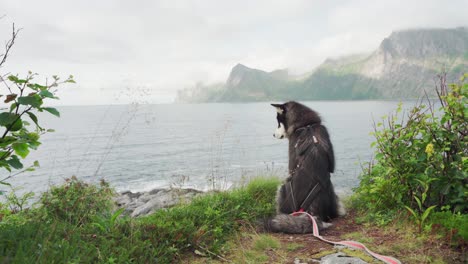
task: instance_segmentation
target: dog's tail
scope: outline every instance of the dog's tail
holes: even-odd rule
[[[270,219],[267,219],[265,223],[265,230],[273,232],[280,232],[292,234],[297,234],[312,233],[313,230],[311,221],[308,216],[303,214],[296,216],[291,215],[287,214],[279,214]],[[322,230],[331,226],[331,223],[323,222],[319,219],[315,218],[317,223],[320,230]]]

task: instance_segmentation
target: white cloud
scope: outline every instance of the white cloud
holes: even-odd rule
[[[467,1],[453,1],[449,3],[441,1],[309,1],[305,0],[289,1],[246,1],[168,1],[93,1],[89,0],[72,2],[55,0],[31,1],[2,0],[2,5],[6,18],[0,20],[0,39],[6,40],[9,36],[12,22],[23,29],[6,66],[1,70],[21,73],[32,70],[44,75],[58,74],[65,76],[71,73],[77,77],[78,85],[63,92],[61,104],[100,104],[116,102],[121,103],[134,101],[163,102],[171,101],[177,89],[187,87],[199,81],[207,82],[224,81],[233,65],[240,63],[269,71],[279,68],[290,68],[295,72],[309,71],[328,57],[372,50],[378,46],[379,42],[393,30],[412,27],[450,27],[468,25],[468,17],[463,10],[468,10]],[[115,100],[118,95],[126,92],[127,86],[135,89],[134,96],[125,96]],[[142,96],[138,87],[149,91]]]

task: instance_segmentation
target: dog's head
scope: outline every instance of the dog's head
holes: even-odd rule
[[[281,139],[287,137],[286,133],[287,129],[286,114],[286,104],[271,104],[272,106],[276,108],[277,114],[277,120],[278,126],[276,130],[273,135],[276,138]]]
[[[282,104],[270,104],[276,109],[277,113],[277,118],[278,126],[273,136],[279,139],[285,138],[289,138],[298,128],[304,127],[311,124],[320,123],[321,119],[317,113],[311,109],[301,104],[294,101],[292,101]]]

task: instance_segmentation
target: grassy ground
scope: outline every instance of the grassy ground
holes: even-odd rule
[[[183,254],[196,251],[214,255],[225,252],[227,242],[242,226],[254,224],[260,219],[274,213],[274,201],[278,180],[260,178],[250,182],[247,186],[228,192],[211,193],[195,199],[189,204],[180,205],[167,210],[161,210],[149,216],[135,219],[120,216],[121,211],[115,211],[112,202],[113,190],[105,183],[95,187],[75,179],[68,180],[64,185],[52,188],[49,192],[42,195],[40,203],[28,210],[13,209],[16,202],[11,200],[9,204],[0,204],[0,263],[169,263],[178,262]]]
[[[404,216],[399,217],[384,227],[374,223],[358,221],[363,217],[352,210],[346,217],[334,220],[331,228],[320,234],[333,241],[348,240],[354,240],[365,244],[368,248],[377,253],[398,258],[403,263],[467,263],[467,241],[460,240],[456,241],[445,231],[435,229],[420,234],[418,228]],[[228,251],[220,256],[203,256],[192,252],[183,258],[182,263],[222,263],[226,262],[239,263],[293,263],[297,259],[304,263],[313,263],[324,256],[338,252],[330,245],[320,241],[309,234],[296,235],[263,233],[254,227],[247,227],[231,238],[228,243]],[[360,258],[369,263],[382,263],[360,250],[342,249],[341,252],[349,256]]]
[[[134,219],[120,216],[121,211],[115,211],[112,202],[113,191],[106,183],[96,186],[87,184],[75,179],[68,180],[64,185],[53,188],[40,199],[40,203],[29,209],[21,210],[20,199],[10,199],[9,203],[0,204],[0,263],[218,263],[222,262],[243,263],[293,263],[295,259],[310,262],[334,251],[333,247],[316,239],[311,234],[297,235],[275,234],[264,233],[259,227],[262,220],[274,214],[275,207],[274,200],[278,179],[254,179],[245,187],[227,192],[211,193],[196,199],[189,204],[183,204],[167,210],[161,210],[147,217]],[[373,251],[398,258],[404,263],[466,263],[467,240],[466,215],[457,216],[434,214],[425,229],[420,234],[408,214],[399,215],[392,221],[386,221],[383,227],[351,210],[346,217],[335,220],[331,228],[321,234],[327,238],[334,240],[353,239],[364,243]],[[347,255],[356,255],[369,262],[374,261],[362,252],[347,250]],[[449,220],[451,228],[443,224]]]

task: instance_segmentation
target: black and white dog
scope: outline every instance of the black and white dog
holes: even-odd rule
[[[303,211],[307,212],[316,218],[319,228],[323,229],[330,226],[329,220],[345,214],[344,209],[339,202],[330,179],[330,173],[334,172],[335,162],[333,148],[326,128],[321,123],[321,119],[315,111],[297,102],[291,101],[284,104],[271,104],[276,108],[278,127],[273,136],[280,139],[285,138],[289,139],[289,176],[279,190],[277,196],[277,215],[266,222],[266,229],[274,232],[297,233],[312,233],[312,224],[306,215],[302,214],[295,216],[289,214],[294,212]]]

